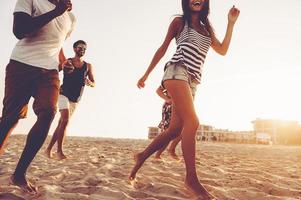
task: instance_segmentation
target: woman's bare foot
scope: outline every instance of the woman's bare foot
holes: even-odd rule
[[[199,182],[200,181],[189,181],[186,179],[185,183],[185,187],[192,193],[196,196],[197,196],[197,199],[202,200],[212,200],[217,199],[209,193]]]
[[[45,153],[48,158],[53,158],[53,155],[51,150],[47,149],[46,148]]]
[[[66,157],[65,154],[62,152],[57,152],[57,156],[58,160],[60,160],[67,159],[67,155]]]
[[[34,195],[38,193],[38,189],[33,184],[26,180],[25,176],[23,175],[19,177],[15,176],[17,175],[12,175],[10,178],[10,183],[19,187],[25,192],[30,194]]]
[[[145,160],[146,159],[143,159],[142,153],[138,153],[134,155],[134,158],[135,164],[129,176],[129,180],[132,181],[134,181],[136,176],[137,171],[140,169],[143,164]]]

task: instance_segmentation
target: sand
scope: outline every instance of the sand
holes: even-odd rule
[[[39,187],[39,194],[34,196],[24,193],[17,187],[9,184],[9,178],[15,167],[24,146],[25,136],[21,135],[13,135],[10,139],[4,154],[0,157],[0,199],[13,200],[21,199],[62,200],[71,200],[75,199],[86,200],[134,199],[167,200],[195,199],[183,186],[185,171],[184,162],[170,159],[167,154],[163,154],[163,160],[159,161],[151,157],[137,174],[138,184],[134,188],[127,179],[133,163],[132,154],[136,151],[142,150],[150,141],[146,140],[114,139],[96,138],[68,137],[65,144],[65,152],[69,158],[61,161],[47,158],[44,154],[49,138],[29,168],[27,176]],[[201,183],[214,195],[220,200],[280,200],[301,199],[301,147],[293,146],[272,146],[241,144],[209,143],[197,142],[197,170]],[[180,147],[176,151],[181,154]]]

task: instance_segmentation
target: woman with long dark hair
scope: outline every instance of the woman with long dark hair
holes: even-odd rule
[[[171,59],[166,65],[164,75],[162,81],[162,86],[167,89],[173,103],[171,120],[169,128],[153,140],[144,151],[139,153],[134,156],[135,164],[129,177],[130,181],[134,181],[136,176],[137,171],[141,168],[146,159],[159,149],[166,145],[173,139],[182,134],[182,148],[186,169],[185,186],[198,197],[202,199],[212,199],[212,197],[200,183],[197,176],[195,162],[195,138],[197,129],[199,125],[199,121],[194,108],[192,93],[191,91],[196,84],[200,83],[201,79],[203,65],[210,46],[220,55],[225,55],[229,47],[232,35],[234,25],[239,15],[240,11],[233,6],[228,13],[228,23],[226,33],[222,43],[216,38],[212,27],[208,19],[209,11],[209,0],[182,0],[183,15],[174,19],[170,25],[167,34],[163,43],[156,52],[150,64],[145,73],[139,80],[137,84],[138,88],[143,88],[150,73],[164,55],[172,39],[175,38],[177,46],[176,52]]]

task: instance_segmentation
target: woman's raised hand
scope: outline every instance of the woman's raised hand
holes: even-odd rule
[[[238,9],[233,5],[233,7],[229,10],[228,17],[228,21],[232,23],[235,23],[240,13],[240,10]]]

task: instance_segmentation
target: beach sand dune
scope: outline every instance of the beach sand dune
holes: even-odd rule
[[[64,160],[49,159],[43,154],[46,144],[41,150],[28,170],[28,177],[39,187],[39,194],[35,196],[28,195],[15,186],[9,185],[9,178],[13,171],[24,146],[26,135],[13,135],[10,139],[4,154],[0,158],[0,200],[4,199],[19,200],[25,199],[58,200],[107,200],[124,199],[173,200],[194,199],[183,186],[185,167],[183,161],[177,161],[170,158],[164,153],[163,160],[148,159],[137,175],[138,183],[131,185],[127,179],[133,163],[133,152],[141,150],[149,144],[149,140],[113,139],[78,137],[68,137],[65,146],[65,151],[69,158]],[[197,158],[196,162],[199,177],[202,184],[214,195],[220,200],[286,200],[301,199],[301,147],[251,145],[244,144],[205,143],[197,142]],[[178,148],[178,154],[182,153]]]

